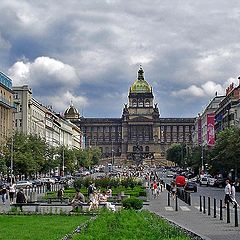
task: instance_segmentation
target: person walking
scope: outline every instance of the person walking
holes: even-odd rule
[[[10,204],[13,204],[14,202],[14,197],[16,192],[16,188],[14,184],[11,184],[9,187],[9,194]]]
[[[27,199],[25,194],[24,193],[22,187],[17,193],[16,198],[16,202],[19,207],[20,207],[20,211],[23,211],[22,206],[23,204],[27,202]]]
[[[171,188],[170,189],[171,195],[173,199],[174,201],[176,197],[177,188],[176,183],[177,182],[173,181],[171,183]]]
[[[235,184],[233,181],[231,184],[231,192],[230,197],[232,201],[232,205],[233,203],[235,207],[235,203],[239,208],[239,205],[236,200],[235,196],[236,194]]]
[[[224,204],[226,204],[222,207],[225,208],[226,208],[228,202],[232,202],[231,203],[233,202],[230,196],[231,196],[232,190],[231,192],[231,188],[230,181],[228,180],[226,180],[226,185],[224,190],[225,192]]]
[[[3,185],[1,192],[2,196],[2,202],[4,206],[6,203],[7,194],[7,190],[6,185]]]

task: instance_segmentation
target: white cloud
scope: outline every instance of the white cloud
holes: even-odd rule
[[[235,78],[229,78],[222,84],[224,85],[216,84],[215,82],[209,81],[199,86],[193,85],[184,89],[181,89],[177,91],[172,91],[171,95],[177,98],[179,97],[183,98],[187,100],[192,99],[192,101],[193,101],[200,98],[210,98],[214,97],[216,92],[217,92],[218,95],[224,95],[225,93],[225,89],[232,83],[234,83],[234,86],[238,86],[238,80]]]
[[[32,62],[26,61],[28,62],[19,61],[14,64],[9,70],[9,75],[13,80],[14,85],[23,84],[28,84],[32,87],[46,87],[50,85],[54,85],[57,87],[62,86],[69,87],[78,84],[79,79],[77,75],[76,71],[73,67],[58,60],[51,58],[42,56],[37,58]]]

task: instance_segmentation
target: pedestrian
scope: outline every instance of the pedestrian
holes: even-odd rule
[[[47,191],[51,191],[51,184],[49,180],[46,184]]]
[[[6,203],[7,194],[7,190],[6,185],[3,185],[1,192],[2,196],[2,202],[4,206]]]
[[[170,189],[171,195],[174,201],[175,197],[176,199],[176,194],[177,190],[176,183],[177,182],[173,181],[171,183],[171,188]]]
[[[16,191],[16,188],[14,184],[11,184],[9,187],[9,194],[10,204],[13,204]]]
[[[231,184],[231,192],[230,197],[232,201],[232,205],[233,203],[235,207],[235,203],[239,208],[239,205],[236,200],[235,195],[236,193],[235,184],[233,181]]]
[[[88,195],[89,201],[93,195],[95,188],[94,183],[90,182],[90,184],[88,188]]]
[[[231,196],[231,188],[230,181],[228,180],[226,180],[226,185],[224,190],[225,192],[224,204],[226,204],[222,207],[225,208],[226,208],[228,202],[231,202],[232,204],[232,200],[230,196]]]
[[[78,206],[82,206],[85,202],[85,196],[81,193],[79,189],[76,189],[76,193],[74,197],[71,202],[72,207],[72,211],[76,210],[78,207]]]
[[[155,180],[153,183],[153,197],[156,198],[157,196],[157,192],[158,186]]]
[[[20,211],[23,211],[22,206],[23,204],[27,202],[27,199],[25,194],[24,193],[22,188],[21,187],[17,193],[16,198],[16,202],[17,206],[21,207],[20,208]]]
[[[62,203],[63,199],[64,193],[64,187],[62,188],[60,188],[57,193],[58,200],[59,199],[60,199]]]

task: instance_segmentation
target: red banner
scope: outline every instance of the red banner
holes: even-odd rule
[[[214,146],[215,142],[215,131],[214,127],[215,119],[215,114],[213,113],[209,114],[207,114],[207,145],[210,146]]]

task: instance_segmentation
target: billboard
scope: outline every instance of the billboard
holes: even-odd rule
[[[214,124],[215,114],[213,113],[209,114],[207,114],[207,145],[211,147],[212,146],[214,146],[215,142],[215,133]]]

